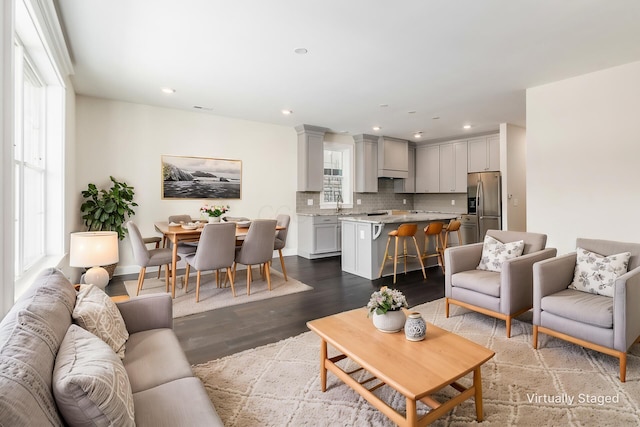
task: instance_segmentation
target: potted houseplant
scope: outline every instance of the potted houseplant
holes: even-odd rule
[[[230,205],[223,206],[225,205],[203,205],[200,210],[201,215],[208,217],[209,222],[220,222],[220,216],[230,210]]]
[[[111,185],[111,189],[98,189],[94,183],[88,184],[88,188],[81,193],[84,200],[80,208],[82,213],[82,219],[88,231],[116,231],[120,240],[124,239],[126,232],[125,223],[127,219],[135,214],[133,207],[139,206],[133,201],[134,195],[134,188],[128,185],[124,182],[120,182],[110,175]],[[105,266],[111,279],[115,265],[111,266]]]
[[[400,331],[403,327],[407,318],[401,308],[408,307],[406,299],[401,291],[383,286],[380,290],[373,293],[367,306],[369,316],[372,316],[374,326],[381,331],[390,333]]]

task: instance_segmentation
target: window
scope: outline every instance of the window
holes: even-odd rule
[[[324,147],[324,166],[323,189],[321,196],[321,208],[336,208],[339,204],[343,207],[352,207],[352,157],[353,149],[351,145],[345,144],[325,142]]]

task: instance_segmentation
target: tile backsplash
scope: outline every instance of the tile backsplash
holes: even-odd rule
[[[378,193],[353,193],[353,208],[344,208],[342,212],[367,212],[379,210],[411,210],[466,213],[466,194],[457,193],[453,194],[409,194],[395,193],[392,179],[378,179]],[[320,192],[296,192],[296,213],[327,213],[331,209],[320,209]],[[314,204],[310,207],[307,202],[310,198]],[[355,203],[358,199],[362,202],[359,206]],[[455,205],[451,205],[451,200],[455,200]]]

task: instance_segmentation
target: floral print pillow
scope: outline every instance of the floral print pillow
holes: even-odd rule
[[[610,297],[614,296],[614,284],[616,279],[621,275],[627,273],[630,256],[630,252],[626,252],[605,257],[605,256],[577,247],[577,259],[573,281],[568,288]]]
[[[481,259],[477,269],[497,272],[501,272],[504,261],[521,256],[524,249],[524,240],[506,243],[503,243],[496,239],[486,234],[484,241]]]

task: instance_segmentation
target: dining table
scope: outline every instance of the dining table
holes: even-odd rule
[[[171,280],[172,298],[175,298],[176,282],[176,271],[178,254],[177,253],[179,242],[197,242],[199,239],[206,222],[198,222],[196,228],[184,228],[182,224],[171,224],[167,221],[154,222],[154,226],[157,231],[163,234],[164,238],[172,242]],[[244,223],[236,225],[236,241],[241,242],[247,234],[250,226]],[[286,228],[278,225],[275,230],[283,230]]]

